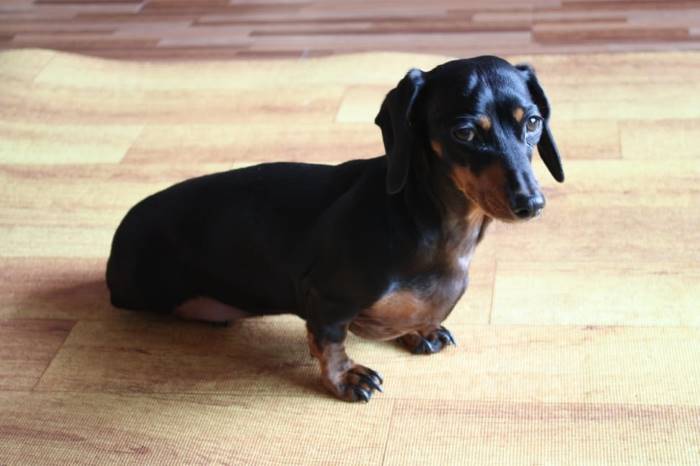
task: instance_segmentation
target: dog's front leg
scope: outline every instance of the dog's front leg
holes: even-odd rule
[[[335,324],[315,329],[311,324],[307,324],[309,346],[311,355],[319,360],[322,373],[322,381],[325,387],[338,398],[347,401],[369,401],[375,389],[382,392],[381,385],[384,381],[379,374],[370,368],[357,364],[346,354],[344,342],[347,335],[347,324]]]
[[[314,289],[307,294],[307,334],[309,347],[311,355],[319,360],[322,373],[322,383],[333,394],[340,399],[348,401],[369,401],[374,391],[382,391],[381,385],[383,381],[381,375],[369,368],[355,363],[345,352],[345,341],[348,331],[348,323],[354,314],[351,306],[322,298]]]

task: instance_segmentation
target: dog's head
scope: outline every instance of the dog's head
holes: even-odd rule
[[[405,186],[412,163],[416,163],[418,157],[435,157],[445,168],[454,186],[488,215],[503,220],[528,219],[540,214],[545,202],[531,167],[532,152],[535,145],[552,176],[561,183],[565,178],[558,151],[548,125],[550,110],[548,102],[532,68],[527,65],[513,66],[500,58],[485,56],[471,59],[451,61],[426,72],[413,68],[386,97],[375,121],[381,128],[388,159],[387,190],[391,195],[400,192]]]

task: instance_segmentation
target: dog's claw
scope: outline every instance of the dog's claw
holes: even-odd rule
[[[363,400],[361,401],[367,402],[370,400],[371,396],[371,391],[366,390],[363,388],[359,387],[355,387],[354,392],[358,400]]]
[[[439,352],[445,347],[450,345],[457,346],[455,340],[450,331],[441,326],[436,328],[428,333],[421,333],[417,332],[405,335],[398,340],[414,354],[430,354]]]
[[[363,374],[359,374],[361,382],[365,384],[371,388],[383,393],[383,389],[382,389],[380,384],[372,376]]]
[[[345,371],[340,378],[333,382],[327,381],[326,386],[341,399],[348,401],[361,401],[368,402],[371,398],[375,391],[379,392],[383,392],[382,385],[383,381],[381,377],[377,372],[362,365],[356,364]]]
[[[457,346],[456,342],[450,331],[446,329],[447,328],[441,326],[437,333],[438,336],[443,343],[448,344],[455,346]]]
[[[415,354],[429,354],[433,353],[437,351],[434,345],[427,339],[423,338],[419,344],[411,351]]]
[[[380,373],[377,372],[369,368],[366,368],[367,373],[379,383],[377,384],[383,384],[383,378]]]

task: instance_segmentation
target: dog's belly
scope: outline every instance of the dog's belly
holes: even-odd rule
[[[364,338],[382,340],[394,339],[411,332],[436,328],[448,315],[466,288],[466,277],[452,280],[448,283],[437,284],[434,292],[428,294],[408,289],[403,289],[387,292],[369,308],[361,312],[351,323],[349,328],[355,334]]]
[[[251,315],[249,313],[241,309],[223,303],[215,299],[204,297],[197,297],[185,301],[174,309],[174,313],[180,317],[187,320],[195,320],[207,322],[227,322],[234,321]]]

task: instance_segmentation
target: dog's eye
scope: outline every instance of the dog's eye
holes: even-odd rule
[[[540,128],[542,120],[540,118],[536,117],[531,117],[527,119],[526,128],[529,133],[530,132],[536,132]]]
[[[455,138],[456,139],[461,142],[470,142],[474,141],[476,134],[474,129],[470,127],[460,127],[453,129],[452,133]]]

